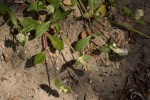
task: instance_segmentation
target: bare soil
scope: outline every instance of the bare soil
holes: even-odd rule
[[[98,53],[96,47],[90,44],[83,53],[91,54],[92,58],[89,64],[92,68],[92,70],[84,70],[82,65],[81,69],[76,69],[72,67],[74,60],[78,54],[72,54],[66,40],[70,41],[72,43],[77,41],[79,36],[81,32],[85,30],[84,25],[84,21],[78,19],[81,15],[78,7],[75,7],[75,12],[70,15],[64,20],[61,23],[62,29],[65,34],[61,37],[65,43],[65,49],[60,52],[59,51],[51,52],[52,58],[47,57],[47,58],[42,64],[34,65],[33,61],[36,54],[42,50],[42,43],[40,38],[33,38],[34,36],[30,35],[29,39],[24,48],[20,45],[14,40],[14,36],[12,34],[12,30],[9,25],[5,25],[0,32],[0,100],[150,100],[150,49],[150,40],[137,34],[114,25],[109,22],[105,20],[99,20],[100,24],[98,22],[97,26],[100,30],[103,35],[98,38],[92,40],[97,46],[101,46],[105,44],[105,42],[112,41],[116,43],[120,48],[126,48],[129,53],[126,57],[121,57],[113,53]],[[137,29],[149,35],[150,35],[150,21],[150,1],[148,0],[139,1],[135,0],[122,0],[117,2],[118,7],[129,6],[133,11],[139,8],[143,9],[145,14],[143,18],[147,21],[145,25],[138,25],[130,21],[130,19],[125,16],[118,11],[113,10],[108,17],[113,19],[115,21],[120,22],[129,26]],[[71,88],[72,94],[68,95],[58,90],[54,83],[54,79],[61,79],[63,83]],[[4,17],[1,17],[0,24],[4,23]],[[16,9],[16,6],[12,6],[12,9]]]

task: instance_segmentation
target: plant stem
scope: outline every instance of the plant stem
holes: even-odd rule
[[[143,36],[147,38],[150,38],[150,36],[149,36],[142,32],[136,29],[134,29],[122,24],[123,23],[119,23],[114,21],[109,20],[109,22],[110,22],[121,27],[133,32],[138,33],[138,34]]]
[[[149,36],[142,32],[136,29],[134,29],[122,24],[122,23],[117,22],[107,19],[100,17],[100,19],[106,20],[110,22],[111,23],[126,29],[126,30],[131,31],[137,33],[142,36],[147,37],[145,38],[150,38],[150,36]]]
[[[87,11],[84,6],[81,0],[78,0],[79,3],[84,11],[85,12],[87,13]]]

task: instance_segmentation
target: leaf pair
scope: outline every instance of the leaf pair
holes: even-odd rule
[[[64,49],[64,45],[62,41],[56,37],[49,34],[47,34],[47,35],[50,40],[52,44],[55,49],[60,50]],[[35,56],[34,61],[35,62],[33,63],[38,64],[44,61],[46,57],[46,52],[44,51],[39,53]]]
[[[76,44],[74,49],[77,51],[83,50],[89,43],[91,36],[84,38],[79,40]]]
[[[109,44],[111,45],[107,45],[100,47],[100,51],[103,52],[110,52],[112,49],[114,53],[115,52],[117,54],[121,56],[125,56],[128,55],[128,51],[126,49],[122,49],[117,47],[116,44]]]

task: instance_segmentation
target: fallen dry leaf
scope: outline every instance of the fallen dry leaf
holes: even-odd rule
[[[98,12],[100,12],[102,17],[104,17],[106,15],[107,9],[106,11],[106,6],[105,5],[101,5],[98,10]]]
[[[86,31],[82,31],[81,36],[81,38],[86,38],[87,36],[87,35]]]

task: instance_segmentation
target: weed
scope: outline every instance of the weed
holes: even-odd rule
[[[25,46],[27,39],[28,33],[32,31],[36,32],[35,33],[35,37],[38,38],[42,38],[43,40],[44,46],[44,50],[37,54],[34,59],[34,63],[37,64],[41,63],[46,59],[46,55],[49,54],[48,40],[49,40],[55,49],[60,51],[64,49],[64,44],[62,40],[51,32],[52,29],[55,33],[63,34],[62,33],[59,22],[63,19],[67,17],[70,13],[74,11],[73,9],[65,10],[63,9],[62,4],[60,0],[35,0],[37,1],[31,3],[27,3],[28,5],[26,9],[28,13],[32,13],[37,14],[38,18],[36,19],[35,19],[31,17],[25,17],[18,19],[10,8],[0,3],[0,14],[6,15],[10,16],[6,24],[11,21],[13,29],[17,30],[18,33],[16,39],[17,37],[18,42],[23,46]],[[99,19],[101,19],[109,21],[109,22],[139,34],[148,38],[150,38],[149,36],[137,30],[124,25],[121,23],[116,22],[105,18],[107,16],[108,12],[108,6],[112,7],[113,6],[117,7],[116,6],[115,4],[116,0],[106,0],[104,4],[99,5],[99,0],[87,0],[88,7],[84,6],[81,0],[71,0],[72,4],[71,6],[77,5],[81,6],[83,12],[82,17],[87,20],[91,31],[91,34],[85,35],[87,33],[82,33],[82,39],[78,40],[74,47],[70,46],[74,53],[75,52],[80,52],[86,48],[89,44],[91,39],[93,38],[97,38],[101,35],[99,31],[95,31],[95,29],[94,22],[95,22]],[[116,53],[121,56],[127,55],[128,54],[127,50],[119,48],[114,43],[110,43],[108,44],[103,41],[105,45],[100,47],[96,47],[98,48],[100,52],[108,52],[112,51]],[[87,62],[91,59],[91,55],[83,54],[78,57],[76,61],[75,66],[77,66],[80,64],[84,65],[82,66],[88,66],[85,68],[86,70],[90,69],[88,64]],[[143,21],[142,17],[144,14],[143,10],[139,9],[135,12],[134,19],[137,23],[144,24],[144,19]],[[69,94],[71,91],[68,87],[64,86],[60,81],[61,80],[55,80],[55,85],[62,91]],[[133,13],[128,7],[123,7],[122,12],[123,10],[123,13],[130,17],[134,14]],[[44,15],[39,13],[44,11]]]

